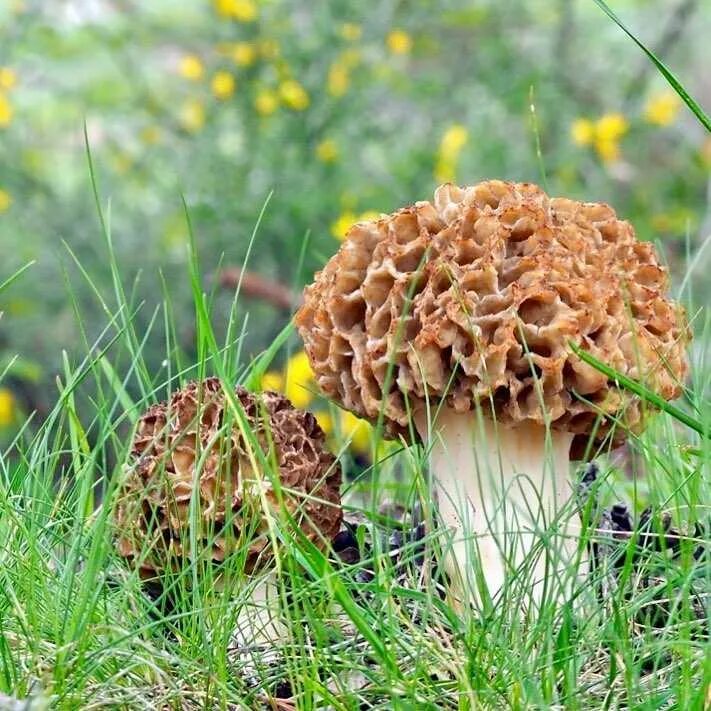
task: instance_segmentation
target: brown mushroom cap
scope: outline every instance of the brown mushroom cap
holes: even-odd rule
[[[211,378],[201,382],[193,382],[173,394],[169,402],[153,405],[139,420],[116,512],[119,554],[140,563],[141,572],[145,577],[170,567],[190,553],[190,504],[195,482],[199,485],[197,500],[200,529],[197,533],[198,543],[210,548],[213,561],[220,562],[231,552],[248,547],[245,565],[248,572],[271,558],[268,531],[268,515],[278,518],[282,507],[268,475],[255,472],[263,460],[240,430],[237,417],[231,414],[219,379]],[[335,457],[325,449],[325,435],[311,413],[295,409],[285,397],[272,391],[257,395],[237,386],[235,394],[244,411],[250,431],[262,450],[262,457],[272,457],[278,466],[283,505],[312,542],[320,546],[338,533],[342,517],[340,502],[341,471]],[[260,486],[268,505],[271,511],[263,511]]]
[[[317,381],[324,392],[358,415],[376,421],[382,409],[387,436],[408,435],[408,408],[424,407],[426,393],[432,407],[442,400],[459,413],[491,405],[498,422],[550,422],[554,428],[570,431],[587,441],[599,413],[620,418],[633,430],[641,428],[641,403],[577,357],[568,345],[573,343],[632,378],[640,379],[666,399],[677,397],[688,366],[684,349],[689,337],[682,308],[667,298],[668,278],[651,243],[637,241],[632,225],[619,219],[609,205],[549,197],[536,185],[489,181],[465,189],[449,184],[437,188],[433,202],[422,201],[377,220],[353,225],[341,247],[305,291],[305,301],[295,318]],[[612,425],[607,419],[596,433],[600,440]]]

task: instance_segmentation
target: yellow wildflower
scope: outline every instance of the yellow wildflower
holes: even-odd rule
[[[218,71],[213,77],[211,83],[211,88],[214,95],[218,100],[225,100],[231,97],[234,93],[236,85],[234,77],[228,71]]]
[[[595,149],[601,159],[605,162],[613,162],[619,159],[620,155],[620,149],[618,141],[614,140],[607,140],[598,138],[595,142]]]
[[[331,230],[333,236],[340,240],[343,240],[351,226],[356,222],[357,218],[356,214],[348,209],[340,215],[337,220],[332,223]]]
[[[0,388],[0,427],[5,427],[11,424],[14,418],[15,404],[15,399],[13,393],[7,388]]]
[[[7,211],[10,207],[12,203],[12,198],[10,194],[4,189],[0,189],[0,214]]]
[[[681,101],[678,95],[670,89],[653,95],[647,100],[644,110],[644,117],[645,121],[651,124],[661,126],[667,126],[674,122],[681,107]]]
[[[589,145],[593,142],[595,134],[595,125],[591,120],[584,118],[578,118],[571,124],[571,138],[576,145],[584,146]]]
[[[596,140],[603,141],[609,140],[614,141],[619,140],[628,130],[629,125],[625,117],[620,113],[609,113],[600,117],[596,123],[595,128]]]
[[[412,39],[408,33],[400,29],[393,29],[387,36],[386,41],[388,48],[392,54],[399,55],[408,54],[412,47]]]
[[[238,66],[251,66],[255,61],[257,52],[254,44],[247,42],[239,42],[234,45],[232,52],[232,58]]]
[[[268,116],[274,113],[278,106],[278,99],[276,95],[273,91],[266,89],[262,89],[256,94],[254,102],[255,108],[258,113],[263,116]]]
[[[276,58],[280,55],[280,45],[276,40],[270,39],[264,39],[259,44],[259,52],[265,59],[272,60]]]
[[[358,215],[350,210],[346,210],[341,214],[337,220],[332,223],[331,230],[333,236],[342,241],[352,226],[360,222],[366,222],[378,220],[380,217],[380,213],[373,211],[365,211]]]
[[[315,386],[314,376],[307,356],[305,352],[301,351],[289,359],[286,369],[286,374],[284,386],[284,393],[294,406],[298,408],[306,408],[313,399],[313,393]]]
[[[321,411],[314,414],[317,422],[323,431],[328,437],[333,431],[333,419],[328,411]]]
[[[360,39],[362,35],[362,28],[360,25],[353,23],[343,23],[340,28],[340,34],[343,39],[350,41],[356,41]]]
[[[453,124],[444,133],[440,143],[439,152],[435,168],[435,179],[439,182],[451,182],[455,180],[456,169],[460,152],[468,140],[468,131],[462,124]]]
[[[279,87],[279,91],[282,102],[288,107],[297,111],[301,111],[307,108],[310,102],[308,94],[301,84],[295,80],[291,79],[283,82]]]
[[[15,71],[8,67],[0,67],[0,90],[11,90],[15,86],[16,82],[16,76]]]
[[[337,159],[339,151],[338,152],[338,147],[334,139],[328,138],[318,143],[316,147],[316,156],[321,162],[328,163],[332,163]]]
[[[262,390],[270,390],[279,392],[283,392],[284,380],[282,374],[276,371],[269,371],[264,374],[261,380],[261,386]]]
[[[154,125],[144,126],[139,135],[142,142],[148,145],[156,145],[161,139],[162,133],[160,127]]]
[[[257,6],[253,0],[214,0],[214,5],[217,13],[222,17],[228,19],[234,19],[241,22],[249,22],[255,20],[258,13]]]
[[[359,418],[350,412],[343,411],[341,415],[341,420],[340,425],[343,438],[351,441],[351,447],[356,451],[360,453],[366,453],[370,451],[371,437],[371,425],[365,420]]]
[[[182,77],[189,80],[196,81],[200,80],[204,74],[204,67],[203,63],[199,57],[193,54],[189,54],[182,57],[179,64],[179,72]]]
[[[181,106],[179,114],[179,122],[185,130],[193,133],[197,132],[204,126],[205,120],[205,111],[204,106],[198,99],[190,99]]]
[[[7,127],[12,122],[13,114],[13,108],[6,96],[0,92],[0,128]]]
[[[610,113],[604,115],[598,119],[595,125],[595,149],[600,157],[605,162],[612,162],[617,160],[620,155],[619,139],[628,131],[628,122],[622,114],[618,113]]]
[[[436,163],[434,173],[435,180],[439,183],[445,183],[454,182],[456,178],[456,165],[454,161],[442,158],[439,158]]]
[[[344,95],[349,87],[350,80],[348,70],[342,63],[337,61],[332,64],[328,72],[327,85],[327,89],[330,94],[335,97],[340,97]]]
[[[629,126],[627,121],[623,114],[616,112],[601,115],[595,122],[581,117],[571,124],[571,137],[574,143],[582,146],[593,145],[600,158],[605,162],[611,162],[617,160],[620,155],[619,141],[628,130]]]
[[[442,138],[440,146],[440,152],[447,157],[456,157],[467,142],[468,138],[468,131],[462,124],[454,124],[447,129]]]

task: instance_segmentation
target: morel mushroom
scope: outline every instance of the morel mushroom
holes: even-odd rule
[[[143,577],[151,577],[191,556],[190,531],[192,519],[200,525],[195,537],[216,564],[237,551],[245,551],[245,569],[249,572],[268,563],[273,554],[269,533],[269,518],[279,519],[284,508],[310,540],[321,547],[338,533],[342,517],[340,498],[341,470],[334,456],[325,449],[325,436],[312,414],[293,408],[285,397],[272,391],[256,396],[239,386],[234,390],[244,418],[232,410],[218,378],[210,378],[202,382],[193,382],[173,394],[169,402],[154,405],[140,418],[133,443],[126,478],[119,495],[117,521],[119,553],[137,565]],[[275,463],[282,490],[278,493],[263,465],[264,460]],[[194,498],[197,514],[191,518],[191,502]]]
[[[439,494],[440,517],[454,532],[448,566],[451,575],[470,577],[475,559],[464,536],[475,536],[481,570],[492,595],[502,587],[507,566],[518,563],[541,531],[562,508],[570,496],[569,457],[579,455],[590,438],[618,440],[643,426],[643,404],[574,354],[571,343],[633,378],[640,379],[667,400],[678,396],[688,367],[685,352],[688,335],[682,309],[667,297],[667,276],[651,244],[637,241],[631,224],[618,219],[610,206],[549,197],[536,185],[489,181],[470,187],[440,186],[432,202],[422,201],[379,219],[353,225],[338,252],[305,290],[305,301],[295,318],[317,381],[323,392],[352,412],[375,423],[382,414],[386,437],[409,436],[412,424],[430,450],[430,466]],[[561,523],[556,541],[559,552],[566,553],[567,530]],[[513,537],[513,555],[505,539],[512,527],[529,533]]]

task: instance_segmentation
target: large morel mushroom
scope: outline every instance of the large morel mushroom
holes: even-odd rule
[[[357,223],[349,230],[341,247],[305,291],[305,299],[296,320],[317,381],[323,392],[356,414],[375,423],[382,416],[386,436],[408,438],[413,427],[429,448],[442,519],[455,534],[449,560],[450,572],[468,577],[473,567],[473,547],[464,538],[475,535],[478,559],[491,594],[501,588],[508,564],[518,562],[570,497],[569,460],[581,453],[592,436],[596,442],[623,440],[627,430],[640,431],[646,406],[574,354],[572,343],[632,378],[640,379],[666,399],[678,397],[688,367],[685,352],[688,334],[682,309],[667,297],[667,275],[650,243],[637,241],[632,225],[618,218],[609,205],[549,197],[536,185],[489,181],[470,187],[440,186],[432,202],[422,201],[374,221]],[[527,532],[527,542],[503,540],[511,530]],[[561,527],[558,538],[563,551],[570,532]]]
[[[338,533],[342,517],[340,502],[341,470],[334,456],[325,449],[325,435],[311,413],[295,409],[284,396],[272,391],[254,395],[241,387],[234,389],[238,407],[232,408],[217,377],[191,383],[173,394],[169,401],[152,406],[139,420],[116,512],[119,553],[137,565],[143,577],[151,577],[166,569],[175,568],[190,555],[191,501],[194,497],[200,529],[195,533],[199,545],[216,564],[235,551],[245,551],[245,569],[249,572],[267,563],[273,556],[269,533],[269,517],[283,521],[282,505],[311,541],[321,547]],[[280,496],[274,486],[264,462],[274,462],[281,487]]]

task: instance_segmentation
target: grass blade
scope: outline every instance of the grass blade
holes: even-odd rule
[[[711,431],[698,420],[673,405],[657,394],[650,390],[641,383],[628,377],[611,367],[607,365],[574,344],[570,343],[572,351],[586,363],[616,382],[620,386],[645,400],[695,431],[704,437],[711,438]]]
[[[611,19],[623,30],[648,57],[706,129],[711,133],[711,119],[698,104],[688,93],[680,81],[672,71],[640,40],[628,29],[620,19],[607,4],[604,0],[593,0],[603,11]]]

